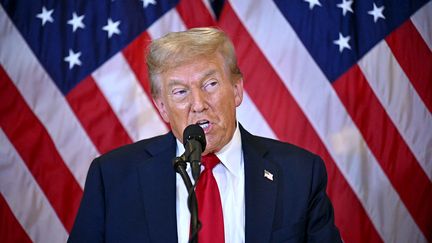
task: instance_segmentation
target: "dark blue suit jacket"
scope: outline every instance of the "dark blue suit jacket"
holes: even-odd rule
[[[176,209],[176,176],[171,161],[175,157],[176,147],[175,138],[171,132],[165,135],[145,140],[117,149],[94,160],[89,170],[81,204],[69,241],[74,242],[177,242]],[[325,192],[327,180],[324,163],[319,157],[295,146],[269,139],[254,136],[241,128],[242,145],[244,156],[245,178],[245,242],[340,242],[339,232],[334,224],[333,208]],[[273,174],[273,181],[264,176],[264,169]]]

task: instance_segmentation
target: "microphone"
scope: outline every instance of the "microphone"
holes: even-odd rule
[[[200,174],[200,167],[201,155],[204,150],[206,146],[206,142],[205,135],[203,130],[200,126],[195,124],[192,124],[185,128],[183,135],[183,142],[185,149],[185,154],[186,158],[190,161],[191,165],[192,175],[195,181],[197,181]]]

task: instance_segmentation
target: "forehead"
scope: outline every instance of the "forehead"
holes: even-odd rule
[[[168,85],[174,83],[193,81],[198,81],[203,80],[207,78],[217,76],[222,78],[226,76],[227,72],[225,67],[223,58],[219,56],[215,55],[210,57],[199,57],[172,68],[166,71],[161,75],[163,83]]]

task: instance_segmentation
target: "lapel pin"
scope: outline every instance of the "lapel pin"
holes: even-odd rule
[[[273,174],[266,170],[264,170],[264,177],[271,181],[273,181]]]

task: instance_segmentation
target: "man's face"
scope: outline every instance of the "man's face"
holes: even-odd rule
[[[207,144],[204,154],[218,151],[230,141],[236,128],[236,107],[241,104],[243,96],[243,85],[242,78],[232,83],[230,73],[225,67],[221,56],[218,54],[211,59],[202,57],[167,71],[160,75],[161,89],[158,97],[155,98],[155,102],[161,115],[166,122],[170,123],[173,133],[178,140],[183,141],[183,132],[186,127],[191,124],[197,124],[201,126],[205,132]]]

